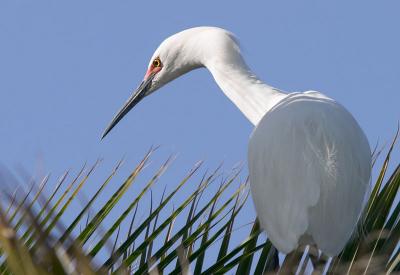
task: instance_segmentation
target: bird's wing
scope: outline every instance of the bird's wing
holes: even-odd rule
[[[343,107],[334,101],[316,92],[289,95],[264,116],[253,132],[250,140],[248,158],[249,162],[250,182],[253,200],[262,226],[273,243],[280,251],[288,253],[297,247],[302,237],[311,237],[321,250],[329,255],[337,254],[343,247],[351,235],[358,220],[370,177],[371,157],[369,144],[364,134],[350,113]]]

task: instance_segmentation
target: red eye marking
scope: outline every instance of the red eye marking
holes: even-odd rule
[[[162,68],[162,64],[160,58],[158,57],[153,60],[153,61],[146,73],[144,79],[147,79],[151,74],[155,74],[159,72]]]

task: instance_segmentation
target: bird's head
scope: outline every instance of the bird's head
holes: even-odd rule
[[[221,57],[232,51],[227,51],[226,46],[234,45],[232,34],[222,29],[211,27],[197,27],[180,32],[169,37],[161,43],[154,53],[150,60],[143,80],[139,86],[115,116],[103,133],[102,138],[104,138],[125,115],[139,102],[145,97],[162,87],[164,85],[178,77],[194,69],[205,66],[205,63],[210,61],[210,57],[208,53],[213,52],[213,55]]]

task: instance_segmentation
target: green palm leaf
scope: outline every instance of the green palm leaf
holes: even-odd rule
[[[279,268],[278,253],[269,240],[259,240],[262,233],[256,218],[252,228],[247,229],[247,237],[240,237],[243,241],[237,243],[236,229],[247,225],[242,218],[248,195],[247,184],[239,179],[240,171],[234,171],[227,179],[222,179],[218,168],[209,174],[205,174],[195,182],[202,163],[197,164],[177,185],[168,185],[172,190],[168,193],[165,185],[163,192],[155,183],[162,179],[162,175],[173,159],[167,159],[141,189],[135,190],[131,200],[114,219],[110,217],[128,191],[148,162],[154,150],[150,150],[112,195],[102,193],[121,168],[121,161],[104,180],[96,185],[89,200],[77,212],[72,203],[94,171],[97,163],[85,173],[83,167],[61,193],[68,179],[69,171],[62,176],[49,196],[45,195],[44,188],[50,181],[48,176],[43,178],[39,187],[30,185],[26,194],[7,195],[8,201],[0,204],[0,271],[4,274],[110,274],[130,273],[139,274],[175,274],[192,272],[196,274],[219,274],[230,273],[243,274],[276,272]],[[340,254],[329,261],[324,256],[320,257],[303,252],[303,262],[293,261],[293,269],[304,270],[310,261],[319,271],[326,268],[333,273],[367,273],[400,271],[400,204],[398,195],[400,186],[400,164],[388,175],[397,137],[397,133],[383,162],[359,223],[359,229]],[[65,228],[61,221],[68,212],[78,213]],[[105,202],[98,210],[94,209],[94,204],[101,196],[105,196]],[[158,205],[153,204],[153,195],[157,193],[162,194]],[[150,210],[145,214],[142,205],[150,205]],[[192,189],[188,194],[182,195],[184,187]],[[216,179],[221,179],[221,185],[216,185]],[[89,219],[88,213],[97,213]],[[143,217],[139,222],[138,213]],[[180,203],[175,202],[179,195]],[[87,245],[90,239],[93,245]],[[235,182],[240,184],[233,188]]]

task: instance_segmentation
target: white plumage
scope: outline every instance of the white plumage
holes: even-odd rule
[[[186,30],[169,37],[157,49],[151,59],[143,82],[115,117],[104,133],[103,137],[115,126],[126,113],[143,98],[179,76],[196,68],[205,67],[210,71],[220,88],[255,126],[250,139],[248,157],[251,190],[254,203],[261,225],[274,245],[282,252],[287,253],[304,244],[313,244],[328,255],[335,255],[341,251],[353,232],[359,216],[369,182],[371,166],[371,154],[368,142],[362,130],[349,112],[342,106],[333,100],[317,92],[292,93],[288,94],[269,86],[263,82],[249,69],[241,55],[239,46],[234,36],[225,30],[213,27],[200,27]]]
[[[272,242],[281,252],[288,253],[295,249],[301,242],[314,244],[325,253],[332,256],[338,254],[344,246],[353,231],[355,223],[359,216],[370,175],[370,152],[368,143],[362,131],[351,115],[338,103],[316,92],[309,92],[289,95],[267,113],[254,130],[250,139],[248,155],[252,196],[262,227],[265,228]]]

